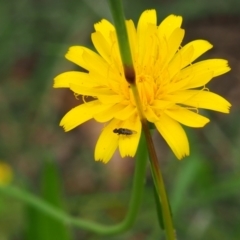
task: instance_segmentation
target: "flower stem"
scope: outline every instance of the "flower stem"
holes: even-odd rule
[[[105,235],[112,235],[120,233],[125,231],[130,228],[133,224],[135,220],[141,204],[145,182],[145,178],[147,162],[147,152],[145,139],[141,135],[140,143],[137,154],[136,159],[136,163],[133,184],[133,188],[131,197],[129,205],[129,209],[127,214],[123,221],[120,223],[112,226],[108,226],[89,221],[79,218],[75,218],[70,216],[66,213],[60,209],[58,209],[50,204],[25,190],[14,186],[9,185],[5,186],[0,186],[0,194],[2,194],[13,197],[21,201],[34,207],[40,211],[45,213],[53,218],[66,224],[72,225],[88,231],[94,232],[98,234]]]
[[[135,80],[135,73],[131,52],[127,31],[124,14],[123,10],[122,1],[120,0],[108,0],[108,1],[113,18],[115,27],[117,34],[118,43],[121,57],[123,65],[124,72],[126,79],[129,83],[133,83]]]
[[[121,0],[108,0],[109,4],[113,17],[117,34],[119,47],[122,60],[123,64],[124,72],[126,80],[129,83],[134,95],[136,106],[138,110],[139,116],[141,120],[144,133],[149,154],[153,178],[157,193],[159,198],[159,202],[161,202],[165,229],[166,229],[166,235],[168,240],[175,240],[175,235],[172,220],[167,197],[162,176],[160,170],[155,150],[149,129],[147,124],[147,120],[144,115],[144,113],[138,91],[136,81],[136,74],[133,65],[130,48],[125,21]]]
[[[163,179],[161,173],[156,153],[152,139],[148,126],[146,119],[143,119],[142,122],[143,131],[146,139],[149,154],[150,158],[151,168],[155,186],[159,199],[161,203],[162,209],[163,218],[166,235],[168,240],[174,240],[176,239],[175,232],[173,225],[171,213],[165,188]]]
[[[146,141],[149,155],[152,173],[155,186],[159,199],[159,204],[161,204],[162,211],[163,215],[164,226],[166,231],[166,235],[168,240],[172,240],[176,239],[175,235],[175,231],[173,225],[172,218],[170,210],[167,196],[165,188],[163,179],[161,173],[160,168],[151,135],[146,118],[145,118],[142,106],[137,87],[137,85],[133,84],[131,86],[135,100],[136,105],[142,124],[142,126]]]
[[[122,3],[122,0],[108,0],[108,1],[113,18],[115,27],[116,29],[119,47],[121,56],[123,63],[124,67],[125,66],[131,67],[133,65],[131,53],[130,48],[127,31],[126,27],[125,20]]]

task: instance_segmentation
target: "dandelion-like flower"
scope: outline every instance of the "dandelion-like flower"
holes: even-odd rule
[[[12,181],[13,177],[13,173],[12,168],[8,164],[1,161],[0,162],[0,186],[3,186],[8,184]]]
[[[229,71],[228,61],[221,59],[213,59],[205,60],[194,63],[197,58],[213,47],[206,40],[195,40],[182,47],[181,45],[185,32],[181,27],[182,17],[173,15],[168,16],[157,26],[156,10],[148,10],[143,12],[136,28],[132,20],[126,21],[131,51],[136,77],[136,82],[143,110],[144,115],[148,121],[153,123],[171,148],[178,159],[189,155],[189,142],[181,124],[191,127],[203,127],[210,120],[199,114],[199,109],[208,109],[228,114],[231,104],[220,96],[211,92],[205,86],[210,80]],[[115,28],[111,23],[104,19],[95,25],[95,31],[91,36],[94,45],[98,53],[82,46],[72,46],[66,54],[67,59],[87,70],[87,72],[73,71],[63,73],[55,77],[54,88],[70,88],[75,94],[83,96],[83,103],[69,111],[61,120],[60,125],[67,131],[93,118],[98,122],[104,123],[103,128],[95,148],[95,159],[108,162],[118,147],[122,157],[135,155],[141,134],[141,123],[132,91],[124,75]],[[92,96],[91,100],[87,101],[88,96]]]

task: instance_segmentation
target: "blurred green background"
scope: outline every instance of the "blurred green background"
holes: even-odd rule
[[[111,224],[120,222],[126,213],[130,194],[134,163],[133,159],[120,160],[118,155],[107,165],[94,161],[93,155],[94,147],[102,126],[92,121],[88,122],[68,133],[64,133],[58,125],[63,115],[78,103],[70,91],[62,89],[52,89],[53,78],[60,73],[78,68],[63,58],[69,47],[73,45],[84,45],[93,49],[89,36],[93,30],[93,24],[104,18],[111,20],[111,15],[105,0],[57,0],[19,0],[19,1],[0,1],[0,71],[1,75],[0,96],[0,160],[8,162],[14,170],[14,184],[35,194],[72,215],[84,217],[102,223]],[[155,132],[154,137],[172,208],[178,239],[212,239],[240,239],[240,160],[240,130],[239,125],[240,107],[240,0],[194,0],[147,0],[123,0],[127,20],[131,18],[136,22],[143,10],[157,8],[159,22],[170,13],[182,15],[184,19],[183,26],[186,30],[184,43],[197,39],[206,39],[215,46],[204,58],[224,58],[229,60],[232,71],[212,81],[208,86],[213,91],[223,96],[233,104],[230,115],[207,111],[203,114],[211,118],[211,122],[203,129],[186,129],[191,147],[191,155],[183,160],[178,162],[159,135]],[[127,240],[164,239],[163,234],[158,225],[152,188],[151,174],[148,169],[145,192],[142,207],[135,224],[131,230],[119,236],[104,237],[59,223],[14,198],[0,195],[0,240],[75,240],[82,239],[91,240],[100,239]]]

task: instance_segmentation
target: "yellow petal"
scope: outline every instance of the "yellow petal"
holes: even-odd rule
[[[135,26],[132,20],[128,20],[127,22],[126,20],[126,24],[128,35],[130,45],[131,53],[133,61],[134,62],[136,61],[137,45],[137,34]]]
[[[175,76],[175,74],[176,74],[184,67],[191,63],[191,60],[194,53],[194,49],[193,46],[189,46],[189,47],[184,49],[184,51],[182,51],[182,49],[177,53],[176,53],[174,57],[170,62],[168,68],[169,75],[169,79],[173,79],[171,78]]]
[[[109,63],[111,63],[112,59],[111,52],[111,45],[109,45],[109,44],[100,32],[93,32],[91,36],[94,46],[100,55]]]
[[[69,50],[65,56],[68,60],[82,67],[87,70],[94,69],[101,69],[101,70],[106,72],[107,73],[108,66],[104,60],[96,53],[87,48],[80,46],[72,46],[74,47],[70,47]]]
[[[82,57],[88,67],[87,70],[92,71],[94,70],[102,72],[106,77],[109,70],[109,66],[105,60],[100,56],[96,53],[91,51],[91,52],[84,51],[82,55]]]
[[[195,88],[203,86],[209,82],[213,77],[213,72],[202,72],[198,74],[193,73],[190,75],[189,75],[183,79],[176,77],[175,79],[179,79],[174,83],[173,81],[173,83],[170,90],[169,89],[169,93],[176,91],[188,89]]]
[[[145,66],[151,66],[153,62],[157,59],[156,56],[157,55],[159,54],[158,43],[159,39],[157,39],[156,34],[156,26],[154,25],[148,25],[145,31],[143,30],[138,32],[139,37],[138,38],[138,49],[137,60],[140,65]]]
[[[151,53],[154,53],[153,49],[155,49],[155,45],[156,37],[153,37],[154,34],[157,28],[156,23],[157,20],[156,15],[156,11],[154,10],[147,10],[142,13],[138,22],[137,28],[138,46],[138,50],[137,54],[138,60],[137,58],[138,63],[144,65],[148,62],[150,57],[151,57]]]
[[[110,91],[109,95],[101,95],[100,96],[101,92],[100,90],[98,97],[99,101],[105,104],[109,104],[120,103],[124,100],[123,96],[115,94],[116,93],[112,94]],[[98,88],[97,91],[99,91]]]
[[[180,27],[182,23],[182,18],[183,17],[174,15],[170,15],[164,19],[161,23],[158,28],[158,33],[161,38],[165,38],[168,39],[176,28],[180,28]]]
[[[101,105],[101,104],[97,99],[96,101],[92,101],[87,103],[82,104],[70,110],[62,119],[59,125],[63,127],[65,131],[69,131],[79,125],[89,120],[93,117],[93,114],[105,110],[106,107],[109,107],[105,105]]]
[[[94,157],[96,161],[102,161],[105,163],[106,163],[110,160],[117,148],[118,144],[118,135],[114,133],[113,132],[114,129],[117,128],[118,121],[114,120],[112,120],[108,125],[104,127],[102,132],[97,142],[95,149],[95,157]]]
[[[79,46],[72,46],[72,48],[71,46],[65,56],[68,60],[88,70],[88,66],[83,58],[83,53],[85,52],[89,52],[89,54],[93,54],[93,55],[97,54],[85,47]]]
[[[190,42],[183,47],[179,52],[180,55],[182,50],[182,52],[186,51],[184,50],[191,46],[194,50],[193,55],[191,59],[191,62],[189,62],[189,64],[199,57],[200,56],[213,47],[214,46],[207,41],[205,40],[195,40],[191,42]]]
[[[111,25],[105,21],[102,23],[101,21],[98,25],[98,29],[100,29],[101,30],[93,33],[92,32],[91,38],[92,36],[92,41],[96,49],[106,62],[109,64],[107,69],[108,71],[109,67],[114,68],[115,72],[122,71],[122,64],[119,49],[118,42],[116,34],[115,29],[112,29]],[[102,71],[101,66],[97,65],[95,66],[99,66],[98,70]]]
[[[194,112],[184,108],[177,106],[173,107],[175,108],[168,109],[163,112],[173,119],[187,126],[192,127],[202,127],[206,125],[209,121],[209,119]]]
[[[152,108],[155,109],[164,109],[169,108],[174,105],[172,101],[158,100],[157,99],[155,100],[154,101],[152,105]]]
[[[90,78],[92,82],[94,82],[98,83],[99,87],[106,87],[110,88],[110,86],[116,82],[119,84],[120,78],[121,80],[121,75],[109,68],[107,74],[105,71],[101,71],[98,69],[92,69],[89,73],[89,78]]]
[[[54,79],[54,83],[53,87],[56,88],[69,88],[70,86],[70,84],[77,84],[86,87],[86,86],[91,87],[94,85],[91,80],[93,79],[89,78],[89,74],[88,73],[73,71],[69,71],[71,72],[66,72],[59,75]]]
[[[214,93],[206,91],[196,90],[187,90],[183,91],[180,91],[175,94],[176,95],[168,96],[168,100],[172,100],[176,103],[178,103],[198,108],[208,109],[225,113],[229,113],[229,110],[231,106],[231,104],[226,100],[222,97]]]
[[[212,78],[223,74],[231,70],[230,69],[230,68],[227,61],[222,59],[209,59],[211,60],[207,60],[199,62],[198,62],[182,70],[175,76],[173,80],[172,79],[173,84],[171,87],[171,91],[182,90],[186,89],[195,88],[206,85]]]
[[[136,114],[136,110],[137,111],[135,107],[134,107],[130,104],[126,105],[124,105],[124,107],[119,111],[114,114],[114,118],[118,119],[122,121],[129,119],[135,112]]]
[[[219,95],[216,94],[211,92],[205,91],[198,91],[198,94],[194,95],[195,96],[183,103],[186,104],[190,106],[199,107],[199,108],[208,109],[221,112],[224,113],[229,113],[229,108],[230,110],[231,105],[228,101]]]
[[[157,21],[156,10],[147,10],[143,12],[140,17],[138,22],[137,29],[138,33],[140,31],[145,31],[149,24],[157,25],[156,24]]]
[[[139,142],[139,141],[141,134],[141,124],[139,119],[138,117],[135,121],[127,120],[129,121],[124,121],[120,126],[120,127],[132,130],[135,132],[131,135],[119,135],[119,151],[121,156],[124,157],[128,156],[133,157],[136,153]]]
[[[74,92],[80,95],[91,96],[96,97],[94,96],[103,95],[111,95],[113,94],[112,90],[106,87],[96,87],[92,88],[87,86],[85,87],[80,85],[74,84],[70,84],[70,89]]]
[[[228,61],[227,61],[223,59],[208,59],[210,60],[206,60],[195,63],[182,70],[181,71],[177,76],[178,79],[184,79],[190,76],[194,75],[202,74],[206,73],[211,72],[214,78],[215,77],[221,75],[229,71],[230,71],[230,67],[228,65]]]
[[[160,133],[166,141],[176,156],[179,160],[183,158],[184,157],[189,155],[189,145],[187,137],[185,132],[180,124],[163,113],[159,121],[154,123],[156,127]]]
[[[174,57],[172,61],[170,63],[169,68],[170,74],[170,78],[171,78],[178,72],[183,68],[192,63],[194,60],[207,51],[212,48],[212,45],[208,42],[204,40],[196,40],[187,44],[181,49],[179,51]]]
[[[95,30],[98,32],[99,32],[105,37],[109,44],[111,43],[111,39],[110,36],[111,32],[115,32],[115,28],[114,27],[110,22],[105,19],[104,19],[99,22],[95,24],[94,25]]]
[[[159,118],[155,112],[153,107],[147,106],[146,111],[145,109],[145,113],[144,111],[146,117],[149,122],[155,122],[159,120]]]
[[[113,104],[108,106],[110,107],[108,108],[104,111],[100,112],[101,113],[95,114],[93,115],[94,119],[99,122],[107,122],[114,118],[114,117],[117,113],[123,109],[124,109],[125,106],[120,104]]]
[[[179,48],[184,36],[185,32],[183,29],[177,28],[176,28],[172,33],[169,38],[167,42],[168,49],[167,54],[167,58],[164,62],[164,65],[165,65],[169,63],[169,62],[173,57],[175,53],[176,53]]]

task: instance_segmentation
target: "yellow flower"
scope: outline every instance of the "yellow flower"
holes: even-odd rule
[[[8,184],[11,182],[13,178],[13,175],[12,168],[10,167],[11,166],[5,163],[0,161],[0,186]]]
[[[179,160],[189,154],[189,146],[187,137],[180,123],[190,127],[203,127],[210,120],[199,114],[199,108],[222,112],[228,114],[231,104],[220,96],[209,91],[205,86],[212,78],[224,74],[230,70],[227,61],[222,59],[211,59],[193,63],[201,55],[213,47],[206,40],[195,40],[182,47],[181,43],[185,32],[181,27],[182,17],[173,15],[168,16],[158,26],[155,9],[143,12],[136,28],[132,20],[126,21],[132,56],[136,73],[136,81],[145,117],[150,122],[154,123],[157,129],[173,151]],[[94,45],[98,53],[82,46],[72,46],[66,54],[67,59],[87,70],[87,72],[74,71],[62,73],[55,78],[54,88],[70,88],[75,94],[83,96],[84,103],[70,110],[63,118],[59,124],[67,131],[93,118],[98,122],[105,123],[95,149],[95,159],[108,162],[118,147],[122,157],[135,155],[141,132],[141,124],[131,89],[124,77],[115,28],[111,23],[104,19],[95,25],[95,31],[91,36]],[[85,101],[87,96],[91,96],[93,100]],[[125,134],[124,129],[129,135]]]

